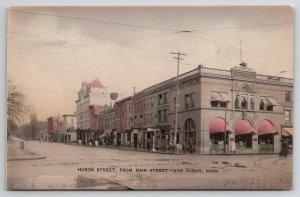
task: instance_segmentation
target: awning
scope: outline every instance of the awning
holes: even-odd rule
[[[105,132],[100,135],[100,137],[105,137],[106,135],[111,133],[113,131],[109,130],[106,130]]]
[[[239,135],[248,134],[253,133],[251,134],[256,134],[255,130],[254,129],[251,125],[249,121],[247,120],[240,120],[236,123],[235,128],[235,135]]]
[[[150,132],[160,132],[160,129],[158,128],[147,128],[147,131]]]
[[[271,134],[277,135],[278,133],[270,121],[266,120],[263,120],[260,124],[260,126],[258,128],[258,135]]]
[[[214,92],[212,92],[211,95],[211,101],[223,101],[223,100],[219,94],[220,93]]]
[[[229,98],[228,94],[224,93],[219,93],[220,96],[224,102],[231,102],[232,101],[230,97]]]
[[[277,106],[278,105],[277,101],[273,98],[269,97],[266,97],[267,105],[268,106]]]
[[[132,133],[138,133],[140,131],[138,129],[134,129],[133,128]]]
[[[227,123],[225,127],[225,120],[221,118],[216,118],[211,121],[209,126],[209,130],[211,134],[223,132],[228,131],[232,132],[232,131],[229,127]]]
[[[293,128],[282,128],[282,136],[289,137],[289,136],[293,136]]]

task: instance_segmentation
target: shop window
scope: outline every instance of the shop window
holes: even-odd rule
[[[269,145],[273,145],[274,143],[274,135],[272,134],[264,134],[266,135],[262,135],[258,136],[258,143],[262,145],[263,144]]]

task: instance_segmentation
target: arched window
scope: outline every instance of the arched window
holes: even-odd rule
[[[264,110],[264,106],[265,104],[263,100],[264,99],[261,99],[260,103],[259,107],[260,105],[260,110]]]
[[[235,105],[235,109],[239,109],[239,96],[237,94],[235,97],[235,102],[234,100]]]
[[[194,146],[196,143],[196,126],[194,120],[190,118],[189,118],[185,121],[184,128],[184,142],[185,146],[189,146],[190,145]]]
[[[247,109],[248,108],[248,104],[246,98],[244,97],[242,97],[241,106],[242,109]]]

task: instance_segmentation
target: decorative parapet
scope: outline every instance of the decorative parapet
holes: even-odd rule
[[[209,68],[202,66],[200,68],[200,72],[203,73],[208,73],[215,74],[224,75],[231,76],[231,71],[227,70],[213,68]]]

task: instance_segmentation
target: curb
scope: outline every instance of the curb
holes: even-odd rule
[[[46,156],[41,156],[37,157],[26,157],[12,158],[7,158],[7,161],[13,161],[28,160],[33,160],[46,159]]]

